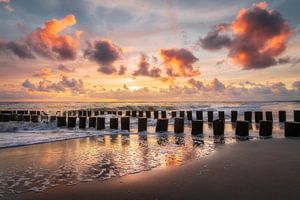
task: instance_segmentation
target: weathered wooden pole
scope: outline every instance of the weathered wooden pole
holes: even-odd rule
[[[96,117],[89,117],[89,128],[96,128]]]
[[[203,134],[203,120],[193,120],[192,123],[192,127],[191,134],[194,135]]]
[[[231,121],[232,123],[236,123],[238,114],[238,111],[234,110],[232,110],[231,113]]]
[[[31,115],[31,122],[38,123],[39,119],[39,116],[37,115]]]
[[[273,118],[272,111],[268,111],[264,114],[266,114],[266,120],[269,121],[273,121]]]
[[[158,111],[154,111],[154,118],[157,119],[158,119],[159,115]]]
[[[203,112],[201,111],[196,111],[196,120],[203,120]]]
[[[272,121],[265,121],[261,120],[260,122],[259,131],[259,135],[262,136],[270,136],[272,135],[273,123]]]
[[[137,117],[137,111],[132,111],[132,115],[130,116],[134,117]]]
[[[235,134],[238,136],[243,136],[241,137],[248,136],[249,136],[249,121],[237,121],[236,124]]]
[[[252,112],[250,111],[245,111],[244,114],[244,120],[250,122],[248,123],[252,123]]]
[[[122,117],[121,118],[121,130],[127,130],[129,133],[130,129],[130,117],[126,116]]]
[[[300,122],[300,110],[294,110],[294,122]]]
[[[161,111],[161,118],[166,118],[166,111]]]
[[[214,120],[213,123],[213,134],[216,135],[224,135],[224,120],[220,119],[216,119],[218,120]]]
[[[174,118],[176,118],[177,113],[175,112],[177,111],[172,111],[171,113],[171,117]]]
[[[286,111],[279,111],[278,115],[279,113],[279,122],[281,123],[286,122]]]
[[[184,131],[184,118],[175,118],[174,132],[177,133],[183,133]]]
[[[76,117],[68,117],[68,128],[72,128],[76,127]]]
[[[225,112],[223,111],[219,111],[218,114],[218,118],[224,120],[225,120]]]
[[[213,111],[207,111],[207,115],[208,121],[209,123],[213,122]]]
[[[167,132],[168,130],[168,119],[166,118],[161,118],[157,120],[156,128],[156,132]]]
[[[105,129],[105,117],[97,117],[97,130],[101,130]]]
[[[261,120],[263,120],[263,112],[259,111],[256,111],[255,114],[255,123],[260,123]]]
[[[184,118],[185,118],[185,111],[180,111],[179,113],[179,117]]]
[[[85,129],[86,128],[86,124],[87,118],[86,116],[82,116],[80,117],[79,118],[79,128],[81,129]]]
[[[138,118],[138,132],[148,131],[147,130],[147,118],[143,117],[142,118]]]
[[[147,118],[151,118],[151,111],[146,111],[146,116]]]
[[[192,120],[192,111],[186,111],[187,115],[187,119],[190,120]]]
[[[113,117],[115,118],[110,118],[110,129],[118,129],[118,118],[117,118]]]
[[[285,136],[288,137],[299,137],[300,135],[300,123],[298,122],[285,122]]]
[[[62,116],[58,116],[57,119],[57,126],[60,127],[65,127],[66,125],[66,117]]]
[[[137,112],[139,113],[138,116],[139,117],[144,117],[144,112],[142,111]]]

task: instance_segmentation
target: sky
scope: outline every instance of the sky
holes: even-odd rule
[[[124,1],[116,0],[0,0],[0,101],[143,101],[273,101],[300,100],[300,16],[299,11],[300,1],[296,0],[253,1],[247,0],[128,0]]]

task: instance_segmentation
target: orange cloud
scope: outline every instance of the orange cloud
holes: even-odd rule
[[[229,55],[235,63],[241,64],[244,69],[258,69],[272,66],[277,64],[276,57],[283,53],[286,48],[286,43],[292,32],[287,21],[283,19],[280,13],[274,10],[267,9],[268,6],[266,2],[260,2],[247,9],[241,9],[233,23],[226,25],[232,30],[233,36],[221,34],[225,31],[223,30],[215,29],[207,34],[205,37],[200,39],[200,45],[204,48],[210,50],[216,50],[224,47],[229,49]]]
[[[172,76],[189,76],[187,77],[200,75],[200,71],[193,69],[193,64],[199,60],[195,57],[192,52],[186,49],[180,48],[182,49],[161,49],[160,52],[160,57],[162,60],[166,69],[166,71],[167,75]]]
[[[75,59],[77,51],[79,47],[79,37],[81,32],[77,30],[73,36],[66,34],[60,33],[66,28],[72,26],[76,24],[76,19],[74,15],[69,15],[60,20],[54,19],[46,22],[42,28],[38,28],[27,37],[28,43],[31,48],[38,54],[45,57],[53,59],[60,59],[62,60]]]
[[[49,68],[44,68],[39,71],[33,74],[33,77],[38,77],[45,78],[52,75],[52,70]]]

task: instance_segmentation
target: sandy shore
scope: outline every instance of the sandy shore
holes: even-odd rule
[[[214,154],[208,156],[181,166],[160,169],[156,169],[146,172],[130,175],[120,178],[116,178],[106,181],[96,181],[88,183],[81,183],[74,186],[61,186],[47,190],[41,193],[30,192],[20,195],[4,197],[7,199],[17,200],[18,199],[27,200],[31,199],[40,200],[63,200],[70,199],[74,200],[113,199],[222,199],[300,199],[300,178],[299,174],[300,164],[300,140],[296,139],[269,139],[264,140],[241,142],[234,144],[219,146]]]

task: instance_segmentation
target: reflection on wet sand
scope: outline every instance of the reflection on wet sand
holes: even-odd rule
[[[148,170],[158,167],[168,167],[181,165],[192,160],[198,159],[215,151],[216,146],[252,139],[260,139],[256,135],[259,128],[255,125],[251,131],[249,137],[243,138],[236,137],[234,134],[234,124],[225,123],[225,136],[213,136],[210,124],[204,124],[204,135],[192,136],[190,124],[186,128],[186,132],[182,134],[174,134],[173,132],[159,133],[150,132],[138,134],[116,133],[109,135],[101,135],[97,136],[36,145],[0,150],[0,160],[6,160],[0,164],[0,193],[6,195],[12,193],[18,193],[28,191],[42,191],[46,189],[60,185],[72,185],[81,182],[92,181],[97,180],[101,181],[115,177],[119,177]],[[274,126],[274,132],[282,131],[280,126]],[[173,130],[174,126],[170,125],[169,130]]]

